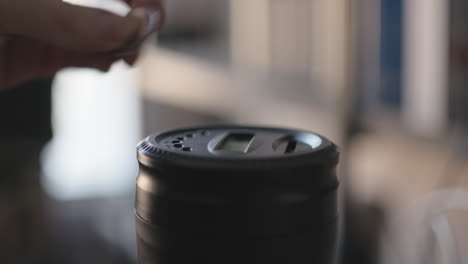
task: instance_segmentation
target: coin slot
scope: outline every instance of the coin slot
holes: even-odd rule
[[[237,152],[246,153],[254,137],[254,134],[248,133],[235,133],[227,135],[216,147],[215,150],[220,150],[232,152]]]
[[[285,149],[284,153],[293,153],[296,149],[297,145],[297,141],[295,140],[289,140],[287,143],[287,145]]]
[[[289,154],[298,153],[310,150],[313,147],[309,144],[293,136],[285,136],[275,141],[272,146],[274,151],[278,152],[279,153]]]

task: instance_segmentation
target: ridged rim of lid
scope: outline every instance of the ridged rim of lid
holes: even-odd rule
[[[164,131],[160,133],[153,134],[140,142],[137,147],[137,155],[139,162],[146,166],[155,168],[163,166],[177,166],[186,168],[205,169],[269,169],[290,167],[327,166],[336,166],[339,159],[339,150],[336,145],[326,138],[316,133],[293,129],[246,126],[224,125],[226,126],[215,126],[193,127]],[[215,130],[225,129],[242,129],[267,131],[286,132],[310,133],[319,137],[322,141],[321,145],[309,151],[301,153],[295,153],[281,156],[250,158],[242,159],[230,157],[216,156],[209,157],[205,156],[193,155],[187,153],[168,150],[155,140],[162,136],[170,134],[189,132],[196,130]]]

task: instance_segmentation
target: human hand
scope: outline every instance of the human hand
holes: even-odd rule
[[[164,19],[164,11],[160,0],[124,0],[133,9],[125,18],[103,10],[73,5],[57,0],[0,0],[0,89],[37,77],[50,76],[59,70],[66,67],[93,67],[106,72],[115,60],[123,59],[132,65],[138,56],[139,45],[146,36],[158,29]],[[155,18],[155,12],[159,13],[159,17]]]

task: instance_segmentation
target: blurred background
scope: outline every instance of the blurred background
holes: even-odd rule
[[[139,140],[152,132],[184,126],[228,123],[270,125],[310,130],[321,133],[341,146],[342,159],[339,171],[343,193],[343,222],[340,238],[340,263],[468,263],[468,177],[468,103],[468,30],[468,1],[458,0],[166,0],[167,21],[162,31],[147,42],[136,67],[129,68],[119,61],[108,74],[86,69],[65,69],[52,80],[35,80],[0,94],[0,118],[5,125],[0,130],[0,190],[0,235],[0,258],[6,263],[137,263],[133,215],[133,194],[137,167],[134,148]],[[104,8],[123,15],[129,10],[118,0],[74,0],[73,3]]]

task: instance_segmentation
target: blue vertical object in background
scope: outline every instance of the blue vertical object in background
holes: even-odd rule
[[[380,50],[381,76],[379,92],[378,94],[379,100],[383,105],[400,108],[402,100],[402,78],[403,24],[403,0],[381,0],[381,33]]]

